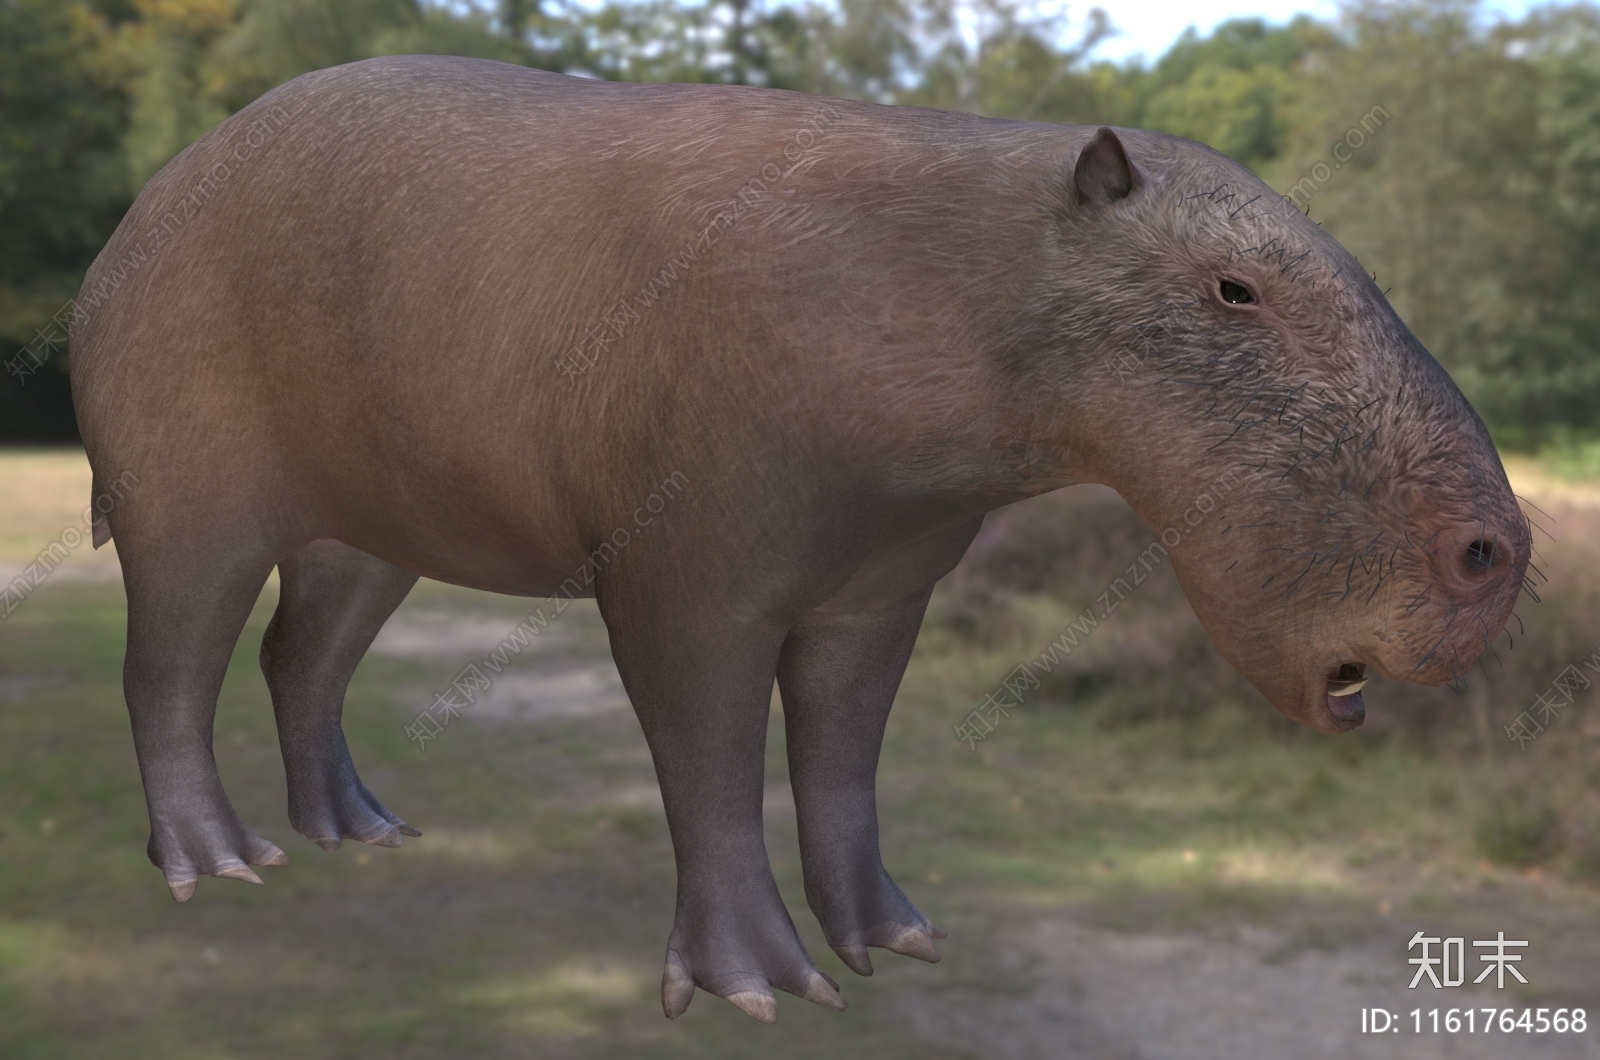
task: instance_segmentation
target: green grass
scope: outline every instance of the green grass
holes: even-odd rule
[[[351,844],[330,857],[289,832],[269,702],[254,657],[271,600],[262,601],[238,647],[217,716],[218,763],[243,819],[292,855],[260,888],[206,878],[189,906],[174,906],[144,855],[146,818],[119,685],[123,612],[116,585],[68,583],[43,588],[0,629],[0,672],[11,695],[0,715],[0,797],[9,808],[0,842],[0,1054],[10,1058],[137,1058],[569,1056],[974,1056],[913,1033],[906,1001],[964,987],[1025,994],[1029,981],[983,941],[1036,915],[1061,912],[1117,930],[1216,931],[1229,925],[1274,925],[1288,933],[1286,953],[1377,930],[1363,880],[1404,865],[1447,910],[1459,907],[1458,885],[1481,875],[1460,810],[1473,781],[1390,732],[1330,739],[1290,727],[1257,704],[1221,703],[1209,711],[1135,724],[1116,723],[1119,685],[1085,706],[1040,701],[1016,712],[974,754],[953,739],[950,726],[1013,659],[930,637],[914,661],[888,734],[881,777],[886,862],[905,888],[952,936],[937,967],[884,955],[872,980],[852,977],[825,948],[803,902],[792,822],[773,825],[770,841],[779,882],[814,957],[845,986],[852,1009],[837,1015],[788,999],[773,1033],[703,993],[679,1022],[662,1021],[657,1004],[660,961],[673,903],[672,851],[660,812],[607,798],[654,781],[636,723],[626,714],[541,725],[457,723],[420,755],[400,728],[449,676],[449,663],[375,656],[364,663],[348,697],[346,731],[367,785],[426,833],[396,851]],[[427,585],[408,606],[514,617],[518,603]],[[593,608],[575,608],[562,619],[591,640],[602,635]],[[781,713],[773,715],[769,779],[784,778]]]
[[[1149,536],[1122,506],[1090,493],[1037,501],[992,564],[970,563],[938,592],[888,728],[879,781],[885,862],[905,891],[950,934],[936,966],[881,953],[872,979],[854,977],[826,948],[804,902],[793,819],[769,817],[768,846],[783,896],[817,964],[841,982],[851,1009],[840,1015],[782,996],[778,1028],[765,1028],[704,993],[676,1023],[660,1018],[658,977],[674,901],[673,857],[642,735],[628,712],[527,725],[462,718],[421,754],[401,729],[472,658],[368,656],[348,693],[345,730],[365,783],[425,834],[394,851],[350,843],[331,856],[289,831],[271,707],[255,658],[274,592],[269,587],[240,641],[219,705],[215,745],[222,776],[244,821],[290,853],[292,865],[264,870],[265,888],[206,878],[190,904],[176,907],[144,853],[148,825],[119,682],[125,617],[119,583],[54,576],[0,626],[0,1033],[3,1060],[556,1057],[970,1057],[1020,1054],[991,1046],[982,1021],[1044,1019],[1055,980],[1017,938],[1062,918],[1100,932],[1227,939],[1269,932],[1268,964],[1355,945],[1394,953],[1364,974],[1377,983],[1404,973],[1404,942],[1414,929],[1524,932],[1540,955],[1593,952],[1600,877],[1600,774],[1594,767],[1593,691],[1523,754],[1497,731],[1600,637],[1600,591],[1593,574],[1600,521],[1580,507],[1560,512],[1540,550],[1550,580],[1502,667],[1491,666],[1465,700],[1444,691],[1375,686],[1366,727],[1327,738],[1281,719],[1219,661],[1165,570],[1156,572],[1073,660],[972,752],[951,729],[1021,659],[1031,658]],[[0,454],[0,476],[18,486],[0,520],[0,560],[23,563],[66,522],[88,487],[80,453]],[[511,628],[526,603],[423,582],[400,614],[444,612]],[[592,604],[578,604],[557,621],[573,652],[603,657],[606,637]],[[1598,984],[1545,966],[1535,984],[1542,998]],[[771,718],[767,780],[786,780],[781,708]],[[109,559],[84,547],[69,562],[82,571]],[[946,1034],[952,1012],[980,1030]]]
[[[1570,481],[1579,481],[1600,479],[1600,440],[1571,438],[1560,440],[1545,446],[1540,453],[1540,460],[1544,467],[1553,474]]]
[[[243,819],[291,853],[290,867],[264,870],[264,889],[206,878],[193,902],[177,908],[143,855],[147,824],[120,689],[121,594],[112,586],[68,584],[41,590],[6,623],[0,643],[0,674],[16,694],[4,710],[0,796],[9,807],[0,860],[0,1056],[22,1057],[283,1057],[497,1055],[536,1043],[555,1056],[735,1056],[759,1042],[775,1056],[804,1056],[831,1045],[874,1049],[876,1055],[961,1055],[900,1042],[874,1019],[873,981],[853,991],[853,1010],[839,1017],[797,1002],[784,1006],[785,1036],[776,1047],[732,1007],[702,995],[685,1021],[662,1021],[656,995],[673,898],[672,852],[660,813],[605,804],[604,792],[653,782],[641,735],[630,715],[540,726],[455,724],[421,755],[400,728],[449,676],[449,666],[375,657],[366,662],[346,705],[346,732],[367,784],[425,830],[425,838],[391,851],[350,843],[330,857],[288,831],[269,701],[253,659],[269,607],[259,607],[236,652],[217,716],[218,764]],[[429,587],[416,604],[497,608],[500,601]],[[802,911],[795,855],[783,874],[791,905]],[[847,974],[812,931],[809,941],[837,977]],[[596,626],[592,609],[562,620]]]

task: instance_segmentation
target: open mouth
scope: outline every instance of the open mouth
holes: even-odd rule
[[[1366,683],[1363,667],[1358,664],[1343,664],[1334,677],[1328,679],[1327,692],[1330,697],[1345,697],[1359,694]]]
[[[1328,678],[1326,693],[1327,709],[1337,722],[1354,728],[1365,719],[1365,707],[1361,692],[1366,682],[1364,668],[1358,664],[1348,663],[1340,666],[1336,673]]]

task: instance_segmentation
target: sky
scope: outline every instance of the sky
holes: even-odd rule
[[[1259,17],[1273,23],[1285,23],[1301,12],[1322,19],[1332,19],[1337,13],[1337,0],[1219,0],[1199,5],[1190,0],[1088,0],[1068,6],[1069,16],[1075,16],[1093,6],[1103,7],[1121,34],[1103,43],[1095,53],[1097,58],[1123,60],[1142,52],[1149,59],[1157,59],[1192,24],[1203,36],[1218,24],[1231,18]],[[1519,17],[1532,5],[1528,0],[1487,0],[1484,6],[1486,14]]]

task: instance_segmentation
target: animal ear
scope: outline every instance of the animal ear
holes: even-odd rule
[[[1131,162],[1120,139],[1109,127],[1101,127],[1081,151],[1074,168],[1074,183],[1081,201],[1094,205],[1102,205],[1127,197],[1140,183],[1139,174]]]

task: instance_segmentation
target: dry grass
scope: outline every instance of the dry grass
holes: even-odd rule
[[[1580,670],[1596,684],[1524,749],[1504,732],[1562,672],[1600,648],[1600,480],[1574,481],[1547,472],[1535,459],[1508,459],[1511,481],[1536,527],[1537,601],[1525,594],[1505,635],[1474,671],[1466,693],[1381,681],[1369,686],[1367,734],[1395,733],[1413,746],[1483,772],[1472,806],[1485,854],[1520,865],[1554,862],[1571,874],[1600,877],[1600,775],[1592,764],[1600,744],[1600,676]],[[932,617],[935,635],[1022,659],[1032,658],[1156,538],[1111,490],[1084,486],[1006,509],[991,517],[963,564],[937,595]],[[1158,569],[1058,668],[1045,678],[1040,699],[1092,709],[1100,725],[1111,728],[1203,712],[1230,701],[1271,709],[1220,656],[1194,616],[1168,564]]]
[[[91,470],[81,450],[58,448],[4,451],[4,480],[0,490],[0,574],[6,575],[0,582],[5,584],[69,527],[88,533],[83,514],[92,499]],[[63,572],[66,577],[104,578],[116,575],[115,544],[95,550],[85,540]]]

